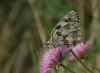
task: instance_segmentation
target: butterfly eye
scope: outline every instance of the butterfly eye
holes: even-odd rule
[[[45,45],[49,45],[49,41],[45,43],[43,44]]]

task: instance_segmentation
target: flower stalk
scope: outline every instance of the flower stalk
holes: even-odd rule
[[[93,72],[86,66],[84,64],[75,54],[71,49],[70,51],[79,62],[91,73]]]
[[[71,70],[61,63],[60,65],[65,69],[72,73],[76,73],[75,72]]]

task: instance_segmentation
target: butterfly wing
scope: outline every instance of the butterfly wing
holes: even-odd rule
[[[53,46],[58,46],[63,44],[68,46],[72,45],[76,45],[77,43],[81,41],[81,36],[80,38],[81,34],[81,30],[79,21],[79,17],[77,13],[78,12],[76,12],[72,10],[73,11],[71,11],[64,16],[59,22],[53,30],[50,35],[49,43],[55,45]]]

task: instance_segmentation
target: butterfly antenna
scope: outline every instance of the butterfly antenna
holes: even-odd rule
[[[43,45],[42,43],[38,48],[39,51],[36,53],[42,55],[42,52],[44,52]]]

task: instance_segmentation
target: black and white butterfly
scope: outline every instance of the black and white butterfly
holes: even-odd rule
[[[50,35],[50,39],[44,44],[48,47],[54,47],[58,46],[63,45],[63,44],[68,46],[75,45],[81,41],[81,32],[79,16],[78,16],[77,12],[76,12],[72,10],[73,11],[68,12],[59,22],[53,30]]]

